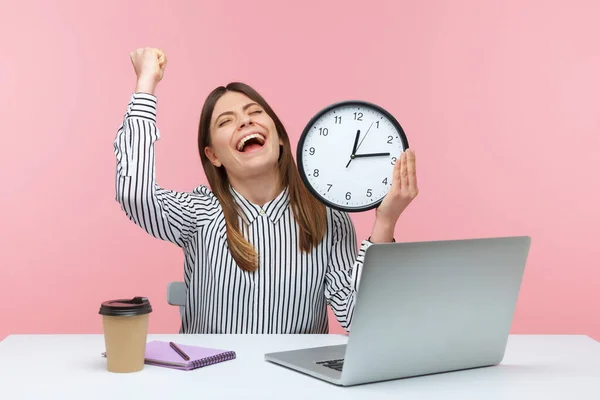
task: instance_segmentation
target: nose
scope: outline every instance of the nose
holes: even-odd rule
[[[247,126],[252,126],[253,124],[252,120],[251,120],[250,116],[246,115],[244,115],[244,116],[240,118],[239,123],[238,129],[242,129],[246,127]]]

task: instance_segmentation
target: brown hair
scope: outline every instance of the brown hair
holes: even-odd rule
[[[296,221],[299,227],[299,246],[302,251],[307,252],[321,241],[325,233],[326,225],[326,207],[314,197],[303,184],[293,157],[288,135],[281,121],[261,95],[255,90],[246,84],[238,82],[232,82],[225,86],[218,87],[211,92],[205,101],[200,118],[198,134],[198,148],[203,167],[211,189],[219,201],[223,211],[226,223],[227,239],[230,251],[234,259],[240,268],[245,271],[255,271],[258,267],[258,259],[255,249],[245,238],[240,230],[238,217],[240,212],[229,188],[230,184],[224,166],[217,167],[211,163],[204,151],[205,147],[211,145],[210,124],[215,105],[219,98],[229,91],[234,91],[244,94],[260,105],[273,120],[279,137],[282,143],[278,163],[280,186],[289,188],[290,204]]]

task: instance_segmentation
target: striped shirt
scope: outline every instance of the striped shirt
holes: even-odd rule
[[[358,249],[354,226],[347,213],[327,207],[327,226],[325,235],[320,244],[307,254],[299,250],[298,228],[289,203],[289,192],[287,187],[274,199],[261,206],[247,200],[231,187],[231,191],[243,214],[239,216],[249,222],[249,229],[243,233],[259,254],[259,268],[254,272],[245,272],[238,267],[228,249],[224,215],[217,198],[206,185],[201,185],[189,192],[178,192],[162,188],[155,181],[155,144],[160,136],[156,123],[157,97],[146,93],[133,93],[123,120],[117,131],[114,147],[116,158],[116,198],[127,217],[151,236],[177,244],[184,252],[184,280],[187,290],[185,312],[182,318],[180,333],[327,333],[329,329],[327,307],[328,303],[342,327],[349,332],[365,251],[372,243],[365,239]]]

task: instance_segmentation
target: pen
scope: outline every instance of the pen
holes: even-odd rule
[[[190,360],[189,356],[178,347],[175,343],[171,342],[170,343],[170,347],[174,349],[183,359],[188,361]]]

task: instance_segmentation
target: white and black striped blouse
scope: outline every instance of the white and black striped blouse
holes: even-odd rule
[[[365,239],[358,250],[354,227],[347,213],[327,208],[327,232],[319,246],[309,253],[302,253],[298,248],[297,226],[291,210],[287,188],[274,199],[261,207],[248,201],[232,188],[234,196],[250,225],[246,237],[260,254],[258,271],[246,272],[238,268],[228,249],[224,216],[218,200],[206,185],[201,185],[191,192],[176,192],[162,188],[155,182],[155,157],[154,146],[159,137],[156,121],[157,97],[146,93],[133,93],[123,121],[117,132],[114,148],[116,159],[116,199],[130,219],[154,237],[174,243],[182,248],[185,256],[184,279],[187,289],[187,299],[180,333],[328,333],[328,303],[342,327],[349,332],[364,254],[371,242]]]

